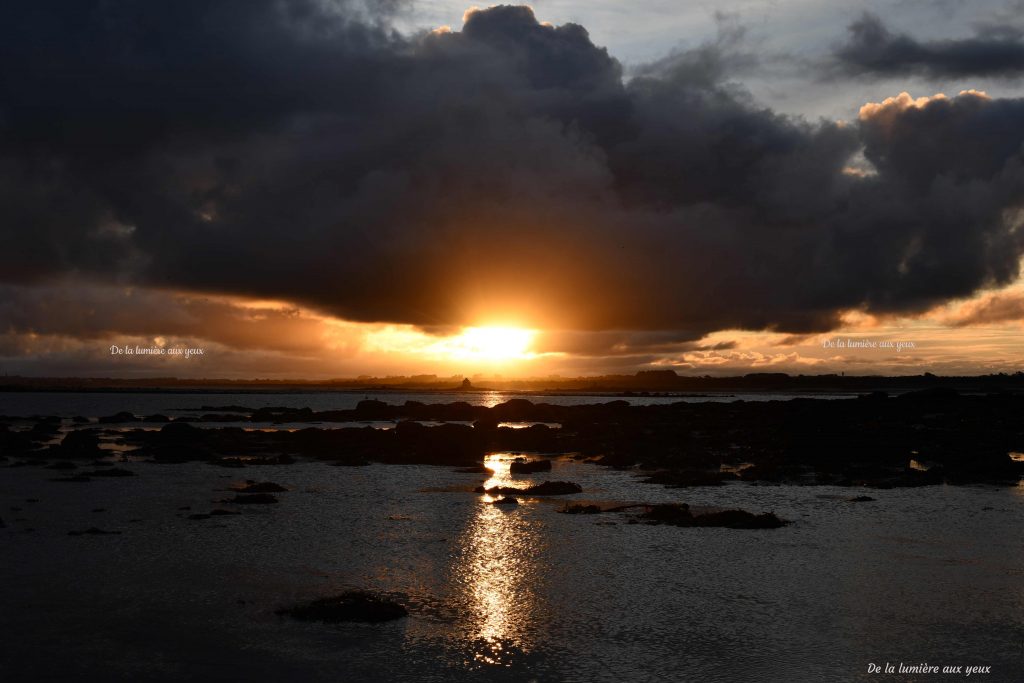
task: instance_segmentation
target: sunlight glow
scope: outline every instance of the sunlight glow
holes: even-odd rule
[[[486,360],[502,360],[523,359],[531,357],[529,348],[538,331],[513,327],[468,327],[459,335],[443,342],[448,346],[447,355],[454,359],[463,360],[481,359]]]

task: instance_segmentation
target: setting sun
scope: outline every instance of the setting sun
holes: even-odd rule
[[[461,334],[448,340],[449,354],[454,359],[508,360],[530,358],[529,348],[537,332],[533,330],[513,327],[487,326],[488,327],[467,327]]]

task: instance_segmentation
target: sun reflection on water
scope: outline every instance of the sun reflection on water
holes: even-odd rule
[[[479,405],[487,408],[491,408],[507,400],[507,396],[501,392],[495,391],[489,391],[481,393],[480,397]]]
[[[535,522],[531,520],[523,506],[508,508],[491,504],[492,498],[484,495],[480,500],[473,519],[466,531],[455,568],[458,583],[464,592],[463,597],[472,615],[468,639],[472,652],[472,664],[506,666],[518,655],[529,653],[533,644],[531,638],[532,626],[539,612],[539,601],[536,590],[543,568],[541,557],[544,542]],[[484,463],[494,474],[485,482],[484,487],[511,485],[514,481],[509,472],[509,466],[514,456],[510,454],[488,455]]]

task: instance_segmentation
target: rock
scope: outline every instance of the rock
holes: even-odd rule
[[[406,420],[398,423],[393,431],[398,451],[389,459],[377,458],[387,462],[459,466],[473,466],[482,464],[485,452],[484,439],[480,432],[467,425],[445,423],[437,426],[428,427],[416,422]]]
[[[126,411],[122,411],[113,415],[101,417],[97,420],[101,424],[111,424],[135,422],[140,420],[132,413]]]
[[[743,510],[727,510],[695,516],[693,520],[693,526],[704,527],[722,527],[736,529],[773,529],[783,527],[788,523],[780,519],[773,513],[754,514]]]
[[[644,479],[643,483],[661,484],[668,488],[681,488],[707,486],[721,486],[724,479],[736,479],[736,475],[732,473],[723,473],[719,471],[691,470],[667,470],[653,473]]]
[[[237,493],[269,493],[286,492],[288,489],[274,482],[264,482],[260,483],[248,483],[243,486],[230,489]]]
[[[267,493],[257,493],[259,494],[241,495],[237,495],[232,499],[227,499],[220,502],[235,504],[275,504],[279,502],[275,496]]]
[[[510,465],[510,474],[527,474],[539,472],[551,471],[552,467],[552,462],[548,459],[530,461],[524,458],[516,458]]]
[[[348,459],[336,461],[331,463],[331,466],[340,467],[361,467],[368,466],[371,464],[368,460],[356,458],[348,458]]]
[[[123,477],[136,476],[134,472],[125,469],[114,467],[111,468],[94,470],[89,472],[83,473],[87,476],[92,477]]]
[[[197,513],[188,515],[187,519],[192,520],[203,520],[219,516],[241,515],[241,513],[235,511],[231,511],[223,509],[215,509],[208,513]]]
[[[661,524],[669,524],[683,526],[688,526],[692,524],[693,516],[689,510],[689,505],[684,504],[665,504],[653,505],[648,508],[646,512],[641,515],[642,518],[651,522]]]
[[[354,412],[362,419],[387,419],[390,413],[390,408],[386,402],[370,399],[366,399],[358,402]]]
[[[254,466],[265,465],[288,465],[293,464],[297,461],[292,457],[284,454],[274,456],[261,458],[252,458],[247,460],[245,464]]]
[[[59,433],[60,427],[60,419],[55,417],[47,417],[36,423],[32,427],[27,433],[30,439],[35,442],[48,441]]]
[[[557,481],[546,481],[541,484],[528,487],[524,492],[531,495],[564,495],[581,493],[583,489],[579,485],[571,482]]]
[[[33,447],[32,439],[24,433],[11,431],[7,425],[0,425],[0,452],[12,455],[23,455],[29,452]]]
[[[211,461],[210,464],[227,468],[243,468],[247,465],[244,461],[238,458],[221,458]]]
[[[59,461],[54,463],[47,465],[45,469],[62,470],[69,470],[76,469],[79,467],[75,463],[68,461]]]
[[[567,504],[556,511],[565,514],[598,514],[602,512],[601,508],[597,505],[589,504]]]
[[[685,527],[720,527],[736,529],[772,529],[784,526],[786,522],[780,519],[772,513],[763,513],[758,515],[742,510],[726,510],[693,516],[687,504],[661,504],[650,506],[645,513],[640,515],[640,519],[650,524],[664,524]]]
[[[118,535],[122,533],[119,531],[107,531],[94,527],[90,527],[81,531],[69,531],[68,536],[93,535]]]
[[[493,505],[504,506],[515,506],[519,504],[519,501],[515,497],[509,496],[503,496],[505,497],[500,497],[493,501],[492,502]]]
[[[286,615],[301,621],[314,621],[328,623],[351,622],[379,623],[399,619],[408,615],[406,608],[399,604],[377,595],[362,591],[348,591],[338,596],[323,598],[287,609],[279,610],[278,614]]]
[[[99,447],[99,432],[94,429],[82,429],[69,432],[65,435],[59,446],[51,450],[61,457],[73,459],[81,459],[85,458],[92,459],[101,457],[105,454]]]
[[[503,421],[509,421],[518,422],[531,420],[535,417],[534,404],[526,399],[513,398],[503,403],[495,405],[491,410],[494,415]]]

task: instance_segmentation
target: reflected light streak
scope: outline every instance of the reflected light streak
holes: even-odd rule
[[[454,568],[466,593],[465,597],[473,617],[469,639],[472,649],[472,664],[491,666],[508,666],[516,656],[528,653],[532,647],[531,624],[539,610],[539,601],[534,589],[543,566],[540,560],[543,540],[532,522],[524,514],[523,504],[512,509],[491,505],[491,496],[483,496],[463,540],[464,551]],[[484,484],[485,488],[513,484],[508,467],[515,456],[505,453],[488,455],[484,465],[492,471],[492,475]]]

